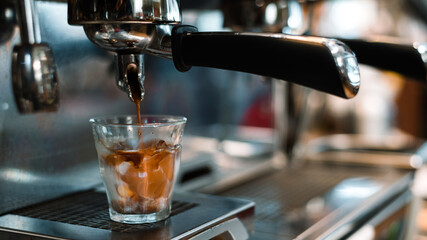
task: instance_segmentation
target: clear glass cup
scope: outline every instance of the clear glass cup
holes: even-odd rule
[[[99,161],[101,175],[105,186],[108,199],[110,218],[114,221],[125,223],[136,224],[161,221],[170,215],[171,207],[171,195],[179,168],[181,152],[181,144],[186,118],[177,116],[164,116],[146,115],[141,118],[142,125],[138,125],[136,116],[122,116],[98,117],[90,119],[92,125],[95,143]]]

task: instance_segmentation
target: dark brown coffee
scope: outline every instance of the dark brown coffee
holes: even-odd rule
[[[112,204],[112,208],[117,212],[122,213],[142,213],[147,214],[159,211],[165,208],[170,201],[175,171],[175,161],[178,161],[181,148],[176,148],[168,146],[164,141],[160,141],[152,145],[143,149],[135,150],[119,150],[103,158],[105,169],[113,175],[115,179],[111,179],[115,184],[114,196],[110,196]]]
[[[109,173],[105,180],[112,181],[106,185],[114,186],[114,189],[109,189],[111,203],[111,207],[118,213],[131,214],[148,214],[156,212],[169,207],[175,172],[175,162],[179,160],[181,148],[174,146],[169,146],[164,140],[160,140],[151,144],[141,144],[139,149],[127,150],[113,150],[110,155],[101,156],[101,159],[104,171]],[[138,82],[137,73],[134,69],[128,69],[128,76],[129,86],[136,109],[138,125],[142,125],[141,118],[140,106],[142,99],[141,88]],[[140,141],[142,143],[142,129],[138,130]]]

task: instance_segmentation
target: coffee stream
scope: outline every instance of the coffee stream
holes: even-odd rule
[[[180,148],[175,146],[169,146],[164,140],[158,140],[146,145],[142,145],[142,128],[139,128],[138,133],[140,140],[140,144],[139,149],[125,150],[116,150],[103,157],[102,165],[107,173],[105,178],[111,192],[110,196],[113,210],[120,213],[143,214],[148,214],[168,209],[173,185],[175,162],[179,158]],[[138,70],[135,64],[128,65],[127,74],[128,83],[132,101],[136,104],[138,125],[142,125],[141,119],[140,104],[142,100],[143,90],[138,80]]]
[[[137,114],[138,125],[142,125],[141,121],[140,104],[142,100],[142,93],[140,84],[138,80],[138,70],[136,66],[137,65],[131,64],[128,67],[127,72],[128,86],[129,84],[130,91],[132,98],[132,99],[136,106]]]

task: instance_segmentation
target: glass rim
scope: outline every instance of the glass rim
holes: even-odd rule
[[[171,126],[184,124],[187,122],[187,118],[182,116],[174,115],[166,115],[146,114],[142,115],[141,118],[142,125],[139,125],[135,122],[127,124],[128,123],[120,123],[108,122],[115,119],[128,118],[137,119],[137,116],[129,114],[128,115],[124,114],[125,115],[109,115],[93,117],[88,120],[93,125],[111,126],[120,127],[127,127],[131,126],[136,127],[154,127]],[[148,118],[157,119],[167,119],[171,121],[165,122],[147,122],[149,123],[144,122],[144,119],[150,119]]]

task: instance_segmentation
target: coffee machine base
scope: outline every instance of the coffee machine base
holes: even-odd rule
[[[32,206],[16,210],[0,217],[0,239],[122,239],[190,239],[194,240],[203,239],[211,239],[217,237],[221,239],[248,239],[253,227],[254,203],[250,201],[232,198],[220,197],[195,193],[178,193],[174,194],[171,217],[164,221],[153,223],[131,225],[114,222],[109,219],[106,193],[98,190],[89,190]]]

